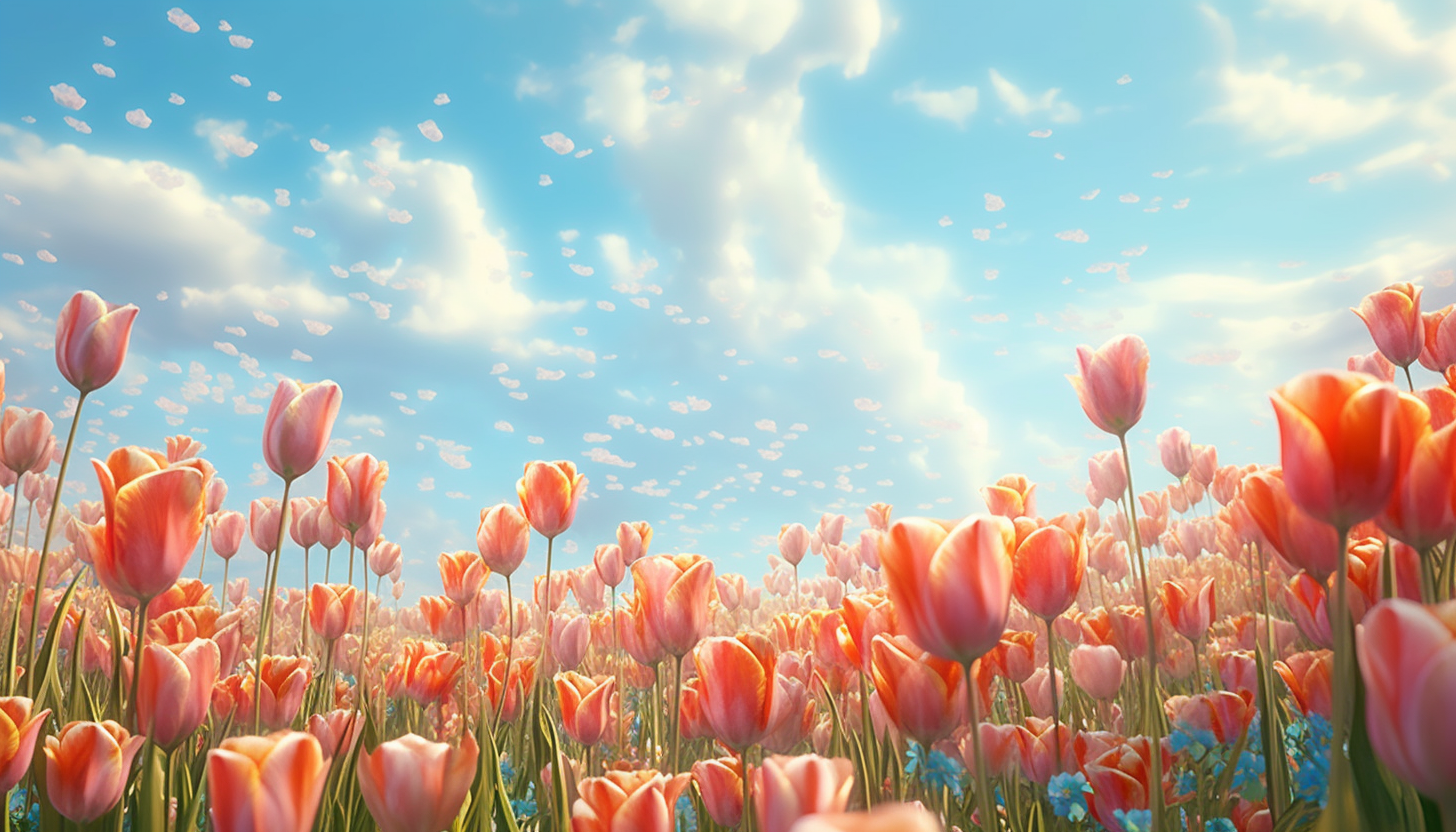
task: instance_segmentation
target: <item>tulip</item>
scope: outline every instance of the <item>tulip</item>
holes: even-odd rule
[[[778,538],[778,546],[780,554],[790,565],[796,568],[806,555],[809,547],[809,533],[806,527],[798,522],[782,526]]]
[[[1092,789],[1089,802],[1091,816],[1110,832],[1129,832],[1128,828],[1117,820],[1116,812],[1148,809],[1153,798],[1155,779],[1153,775],[1154,745],[1145,737],[1135,737],[1120,745],[1112,748],[1083,764],[1083,771]],[[1167,750],[1158,747],[1159,769],[1169,772],[1171,764]],[[1164,780],[1159,791],[1165,798],[1171,795],[1171,784]]]
[[[625,576],[627,566],[622,548],[619,544],[602,544],[596,548],[593,558],[593,566],[603,584],[614,589],[621,583]]]
[[[643,558],[631,565],[636,593],[646,625],[655,639],[669,655],[682,658],[707,634],[711,624],[711,601],[715,592],[714,567],[710,560],[700,555],[680,554],[672,556],[662,555]]]
[[[1057,525],[1047,525],[1029,534],[1016,548],[1012,563],[1012,588],[1017,599],[1028,611],[1049,622],[1071,607],[1080,589],[1087,564],[1087,547],[1080,526],[1075,534]]]
[[[266,416],[263,437],[263,453],[265,461],[271,470],[287,483],[311,471],[322,458],[330,438],[332,428],[342,402],[342,392],[335,382],[301,383],[292,379],[283,379],[278,385]]]
[[[1328,719],[1332,713],[1333,695],[1332,691],[1333,655],[1329,649],[1295,654],[1284,660],[1274,662],[1274,668],[1289,688],[1300,711],[1307,715],[1318,714]]]
[[[578,785],[579,796],[572,809],[572,832],[672,832],[676,828],[675,809],[679,796],[690,780],[690,774],[679,774],[670,778],[653,769],[633,771],[611,770],[603,777],[591,777],[581,780]]]
[[[359,534],[360,530],[370,527],[379,508],[382,489],[388,479],[389,469],[388,463],[377,459],[369,454],[361,453],[343,457],[334,456],[328,463],[327,503],[329,512],[336,523],[348,533],[356,546],[373,542],[373,536]]]
[[[525,473],[517,483],[517,492],[523,513],[532,527],[545,538],[553,539],[569,528],[573,521],[580,497],[585,493],[587,479],[577,472],[574,463],[567,461],[548,462],[534,461],[525,465]]]
[[[324,714],[315,713],[309,716],[307,731],[319,741],[324,757],[331,759],[349,754],[362,734],[364,723],[363,715],[351,709],[339,708]]]
[[[403,646],[405,654],[396,661],[395,670],[401,674],[405,693],[422,705],[442,701],[453,692],[454,685],[465,664],[460,655],[431,642],[407,640]]]
[[[749,747],[762,741],[771,728],[775,710],[775,676],[776,658],[773,647],[767,639],[755,633],[744,633],[732,638],[716,637],[701,642],[694,653],[694,661],[702,684],[700,703],[705,718],[715,737],[727,747],[742,754]]]
[[[877,806],[869,811],[834,813],[822,813],[806,816],[790,827],[789,832],[941,832],[942,826],[936,815],[917,803],[891,803]]]
[[[651,526],[645,521],[638,521],[634,523],[622,522],[617,528],[617,543],[621,547],[626,565],[629,567],[638,560],[647,555],[653,533]]]
[[[0,413],[0,465],[17,475],[22,475],[40,466],[42,471],[49,466],[54,446],[53,424],[48,416],[41,410],[11,406]]]
[[[1164,581],[1158,590],[1166,613],[1177,632],[1196,646],[1202,641],[1216,616],[1216,600],[1213,576],[1204,578],[1193,591],[1174,581]]]
[[[1110,340],[1095,352],[1085,346],[1078,346],[1078,375],[1068,375],[1085,413],[1098,428],[1110,434],[1122,437],[1140,420],[1146,400],[1147,382],[1146,377],[1149,360],[1146,344],[1138,336],[1124,335]]]
[[[1377,524],[1391,536],[1420,550],[1431,549],[1456,534],[1456,481],[1451,473],[1456,469],[1456,426],[1449,425],[1433,432],[1425,431],[1419,436],[1398,472],[1396,485],[1390,500],[1376,519]]]
[[[443,553],[439,556],[438,563],[445,594],[451,601],[460,606],[467,606],[477,597],[491,571],[477,552],[463,550],[452,553]]]
[[[249,521],[249,535],[255,547],[269,557],[278,549],[280,541],[282,514],[282,507],[277,499],[268,497],[254,499],[250,504]]]
[[[1339,553],[1343,545],[1334,529],[1296,506],[1289,497],[1282,471],[1277,469],[1248,475],[1244,478],[1239,500],[1271,546],[1289,563],[1306,570],[1319,579],[1327,578],[1339,565]]]
[[[486,566],[491,570],[509,578],[520,565],[527,553],[530,527],[524,515],[513,505],[503,503],[482,511],[476,538],[479,552]]]
[[[207,757],[208,797],[213,828],[218,832],[308,832],[311,828],[329,772],[319,741],[309,733],[281,731],[266,737],[247,736],[224,739]]]
[[[21,781],[29,770],[36,742],[51,711],[46,709],[32,715],[33,703],[31,699],[20,697],[0,697],[0,793],[7,793]]]
[[[71,385],[84,395],[106,385],[119,373],[127,352],[131,330],[139,308],[130,304],[123,306],[108,303],[91,291],[82,291],[75,294],[62,309],[57,319],[55,350],[58,369]]]
[[[197,638],[189,643],[172,648],[154,643],[144,645],[136,707],[138,730],[158,746],[169,751],[174,749],[196,731],[207,717],[213,688],[218,678],[221,653],[216,642],[209,638]]]
[[[871,643],[871,673],[877,696],[889,718],[899,730],[927,747],[948,736],[963,718],[963,671],[955,663],[922,651],[908,638],[899,635],[892,639],[878,634]]]
[[[1449,305],[1434,312],[1422,314],[1423,332],[1423,344],[1419,359],[1422,366],[1436,373],[1444,373],[1446,369],[1456,363],[1456,318],[1451,315],[1456,306]]]
[[[215,515],[212,524],[211,544],[214,552],[225,560],[231,559],[238,551],[244,534],[248,531],[248,518],[236,511],[222,511]]]
[[[1094,699],[1101,701],[1111,701],[1115,699],[1124,677],[1126,664],[1113,645],[1080,645],[1071,651],[1069,658],[1071,674],[1074,682]]]
[[[1408,370],[1409,365],[1420,357],[1425,345],[1425,328],[1419,307],[1422,290],[1410,283],[1396,283],[1363,298],[1360,307],[1352,309],[1364,322],[1381,354],[1393,364]]]
[[[357,588],[349,584],[328,584],[316,583],[310,588],[308,610],[309,623],[314,632],[325,642],[333,642],[349,631],[353,625],[360,599]]]
[[[552,613],[553,624],[550,633],[555,670],[574,670],[582,663],[590,646],[592,634],[591,619],[585,615],[567,616],[562,614]]]
[[[47,737],[45,749],[47,796],[58,813],[79,824],[86,824],[99,818],[117,804],[123,794],[133,759],[145,741],[142,736],[133,736],[118,723],[109,720],[101,723],[76,721],[66,724],[57,736]]]
[[[1164,468],[1176,479],[1181,480],[1189,474],[1193,465],[1193,450],[1188,432],[1180,427],[1171,427],[1157,437],[1157,445]]]
[[[704,808],[715,824],[725,827],[737,827],[742,820],[744,803],[741,761],[734,756],[716,759],[697,761],[692,768],[692,777],[702,797]]]
[[[358,781],[363,799],[378,828],[386,832],[441,832],[450,828],[459,812],[475,778],[479,751],[471,732],[465,731],[458,749],[444,743],[432,742],[412,733],[378,746],[373,752],[360,751],[358,766]]]
[[[849,760],[838,758],[829,759],[810,754],[796,757],[770,756],[750,775],[754,784],[753,795],[759,832],[786,832],[801,818],[813,814],[841,812],[846,809],[853,784],[853,765]]]
[[[141,601],[155,597],[176,582],[202,534],[205,480],[193,459],[168,466],[163,455],[133,446],[114,450],[105,463],[92,459],[101,486],[106,515],[97,525],[84,527],[81,545],[86,549],[99,581],[116,598]]]
[[[554,681],[561,705],[562,727],[567,736],[589,749],[605,739],[616,718],[616,680],[609,676],[588,677],[573,671],[555,674]]]
[[[388,575],[398,575],[402,570],[402,551],[400,545],[379,537],[366,550],[366,560],[369,569],[376,577],[381,578]]]
[[[262,725],[273,730],[283,729],[292,724],[300,709],[311,675],[311,661],[306,657],[263,656],[259,673],[248,673],[240,689],[244,711],[252,713],[257,702]]]

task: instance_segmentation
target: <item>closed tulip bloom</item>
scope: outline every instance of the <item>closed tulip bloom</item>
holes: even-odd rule
[[[712,620],[711,602],[715,593],[715,575],[712,561],[700,555],[681,554],[646,557],[633,564],[632,570],[636,592],[647,627],[656,640],[668,654],[677,657],[685,656],[709,631]]]
[[[475,778],[479,751],[471,732],[465,731],[458,749],[444,743],[432,742],[412,733],[398,739],[380,744],[373,752],[360,751],[358,767],[360,792],[373,819],[383,832],[442,832],[452,827]]]
[[[742,772],[741,762],[736,756],[697,761],[692,767],[692,777],[700,792],[705,810],[716,824],[726,827],[737,827],[742,820],[743,805]]]
[[[213,688],[218,678],[221,653],[216,642],[209,638],[197,638],[184,645],[167,646],[151,643],[144,645],[136,707],[139,732],[149,738],[160,747],[170,751],[193,734],[208,716]]]
[[[572,524],[580,497],[585,492],[587,481],[570,461],[545,462],[534,461],[526,464],[524,476],[517,482],[517,492],[523,513],[532,527],[544,537],[551,539],[562,533]]]
[[[1239,499],[1267,540],[1286,561],[1322,580],[1331,575],[1339,564],[1340,539],[1334,529],[1296,506],[1290,498],[1282,471],[1272,470],[1250,474],[1244,478]]]
[[[386,540],[381,537],[376,539],[367,549],[366,558],[369,570],[377,577],[382,577],[395,574],[402,569],[402,551],[399,544]]]
[[[1421,289],[1407,282],[1393,284],[1362,299],[1360,306],[1352,309],[1365,323],[1379,351],[1393,364],[1405,368],[1419,358],[1425,345],[1425,327],[1419,308]]]
[[[1086,571],[1088,555],[1085,538],[1080,532],[1074,534],[1059,526],[1049,525],[1030,533],[1016,548],[1012,563],[1012,586],[1015,596],[1028,611],[1046,620],[1054,619],[1072,606],[1080,589]]]
[[[1146,345],[1140,337],[1125,334],[1108,341],[1095,352],[1085,345],[1077,348],[1078,373],[1067,377],[1072,384],[1085,413],[1098,428],[1112,435],[1123,436],[1140,420],[1146,400],[1149,355]]]
[[[1165,610],[1175,630],[1191,642],[1198,644],[1206,636],[1208,629],[1216,618],[1216,602],[1213,576],[1206,577],[1192,590],[1177,582],[1165,581],[1159,586],[1159,595]]]
[[[48,708],[32,715],[33,700],[23,697],[0,697],[0,792],[7,793],[21,781],[29,770],[36,742],[50,712]]]
[[[1274,661],[1274,668],[1287,685],[1300,711],[1307,715],[1319,714],[1327,719],[1331,718],[1333,698],[1332,687],[1333,665],[1333,654],[1330,649],[1293,654],[1283,661]],[[1366,703],[1374,701],[1372,696]]]
[[[115,596],[138,601],[153,598],[176,582],[202,535],[204,476],[196,466],[197,460],[187,460],[168,467],[162,455],[133,446],[114,450],[105,463],[92,459],[102,490],[105,517],[97,525],[84,527],[82,540],[100,583]]]
[[[1127,492],[1127,479],[1121,450],[1108,450],[1093,454],[1088,463],[1090,484],[1098,491],[1101,498],[1099,502],[1120,499]]]
[[[572,832],[672,832],[675,828],[675,808],[679,797],[690,781],[691,775],[684,773],[669,778],[653,769],[632,771],[611,770],[603,777],[584,778],[578,785],[579,796],[572,809]]]
[[[554,681],[562,708],[562,727],[567,736],[586,747],[591,748],[604,739],[615,722],[616,710],[616,680],[609,676],[588,677],[573,671],[555,674]]]
[[[518,569],[528,551],[530,527],[524,514],[512,504],[502,503],[488,509],[482,510],[477,535],[478,550],[485,564],[493,571],[509,577]]]
[[[703,640],[692,655],[702,684],[700,703],[705,718],[717,739],[730,749],[740,752],[760,742],[773,727],[772,720],[775,715],[775,671],[777,659],[772,644],[764,637],[755,633],[742,633],[735,637],[717,637]]]
[[[596,548],[593,558],[593,564],[598,576],[605,585],[614,589],[621,583],[625,576],[627,566],[623,552],[619,544],[602,544]]]
[[[207,757],[208,798],[213,829],[217,832],[308,832],[313,824],[329,769],[318,740],[308,732],[281,731],[266,737],[247,736],[224,739]]]
[[[1422,366],[1436,373],[1444,373],[1446,369],[1456,363],[1456,318],[1451,315],[1456,306],[1449,305],[1434,312],[1422,314],[1423,332],[1424,340],[1419,359]]]
[[[783,559],[792,565],[797,566],[803,559],[807,553],[810,542],[810,535],[806,527],[798,522],[782,526],[778,538],[778,548]]]
[[[552,657],[556,664],[558,670],[575,670],[583,661],[590,646],[592,633],[591,620],[587,615],[568,616],[560,614],[553,614],[554,624],[551,629]]]
[[[0,465],[17,475],[25,473],[41,464],[49,466],[51,450],[54,446],[53,424],[48,416],[41,410],[11,406],[0,413]]]
[[[871,644],[872,665],[871,672],[878,697],[890,719],[898,729],[927,747],[948,736],[962,720],[965,700],[963,692],[963,670],[955,663],[921,651],[911,640],[899,635],[892,639],[876,635]]]
[[[330,584],[316,583],[310,588],[308,611],[309,623],[314,632],[326,642],[331,642],[341,637],[350,630],[354,622],[359,604],[359,594],[357,588],[348,584]]]
[[[56,361],[61,374],[82,393],[88,393],[109,383],[119,372],[126,356],[131,330],[139,307],[129,304],[123,306],[109,303],[89,290],[76,293],[62,309],[57,319],[55,346]]]
[[[122,796],[134,756],[145,741],[141,736],[133,736],[118,723],[109,720],[101,723],[76,721],[66,724],[57,736],[47,737],[45,750],[47,795],[57,812],[76,823],[84,824],[96,820],[116,805]]]
[[[316,713],[309,716],[307,731],[319,741],[324,756],[330,760],[350,753],[361,735],[364,724],[364,716],[352,709],[340,708],[324,714]]]
[[[995,646],[1005,628],[1012,586],[1011,552],[1015,542],[1014,524],[1000,517],[972,516],[954,526],[917,517],[894,522],[890,529],[888,542],[881,554],[883,572],[903,630],[918,646],[941,658],[967,665]]]
[[[355,535],[356,544],[373,542],[374,537],[355,534],[360,530],[369,527],[380,502],[380,495],[389,475],[388,463],[377,459],[369,454],[361,453],[343,457],[334,456],[328,463],[327,503],[329,512],[335,522],[347,532]]]
[[[1449,425],[1439,430],[1424,432],[1416,439],[1397,476],[1397,482],[1390,500],[1376,519],[1377,524],[1391,536],[1420,550],[1429,549],[1449,539],[1456,531],[1456,479],[1452,476],[1456,468],[1456,425]]]
[[[1193,463],[1193,451],[1189,433],[1181,427],[1171,427],[1157,437],[1157,445],[1163,466],[1175,479],[1183,479],[1191,471]]]
[[[1448,816],[1456,809],[1456,726],[1449,717],[1449,704],[1456,695],[1456,601],[1428,607],[1399,598],[1383,601],[1367,615],[1357,632],[1357,653],[1366,688],[1366,716],[1371,742],[1378,757],[1392,772],[1442,807],[1442,813]]]
[[[268,497],[254,499],[250,504],[249,521],[249,535],[255,547],[266,554],[270,555],[277,550],[280,540],[282,513],[282,507],[277,499]]]
[[[335,382],[301,383],[292,379],[283,379],[278,385],[266,416],[263,437],[263,453],[265,461],[271,470],[286,481],[291,481],[313,469],[323,457],[342,401],[342,392]]]
[[[265,727],[275,730],[283,729],[292,724],[301,707],[304,695],[311,677],[311,660],[305,657],[264,656],[261,661],[261,672],[257,674],[248,673],[242,683],[241,690],[246,713],[253,710],[254,695],[261,697],[261,721]]]
[[[477,552],[463,550],[451,553],[443,553],[439,556],[438,563],[445,595],[457,605],[466,606],[474,600],[483,587],[491,571]]]
[[[214,474],[208,481],[205,495],[206,511],[207,515],[214,515],[220,511],[228,492],[228,486],[223,478]]]
[[[231,559],[239,550],[243,536],[248,531],[248,518],[239,512],[230,510],[217,513],[212,520],[211,546],[214,552],[225,560]]]
[[[801,818],[813,814],[843,812],[847,806],[853,783],[853,765],[849,760],[838,758],[828,759],[812,754],[795,757],[776,755],[766,757],[761,765],[750,774],[754,784],[753,796],[759,832],[786,832]]]
[[[1291,501],[1308,514],[1337,528],[1346,528],[1375,516],[1387,503],[1394,487],[1398,468],[1400,397],[1394,387],[1359,373],[1316,371],[1300,375],[1270,395],[1279,421],[1281,458],[1285,484]]]
[[[318,543],[317,511],[322,503],[317,498],[300,497],[289,500],[289,534],[294,543],[301,548],[307,550]]]
[[[647,555],[653,533],[652,527],[646,521],[624,522],[619,524],[617,531],[617,543],[622,550],[625,563],[629,568],[638,560]]]
[[[1373,376],[1382,381],[1393,382],[1395,378],[1395,366],[1381,354],[1379,349],[1368,354],[1352,356],[1347,359],[1347,371],[1360,372]]]
[[[1126,664],[1113,645],[1087,645],[1083,644],[1073,649],[1069,655],[1070,670],[1073,681],[1093,698],[1099,701],[1111,701],[1116,698],[1124,676]]]

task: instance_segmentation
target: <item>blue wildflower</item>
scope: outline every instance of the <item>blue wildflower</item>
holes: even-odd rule
[[[1317,714],[1313,714],[1291,724],[1285,731],[1285,746],[1293,764],[1294,784],[1296,792],[1301,799],[1324,806],[1328,798],[1329,754],[1332,731],[1329,721]]]
[[[1144,809],[1127,811],[1118,809],[1114,811],[1114,818],[1122,828],[1124,832],[1149,832],[1152,828],[1152,814],[1150,810]]]
[[[512,764],[509,755],[504,755],[500,761],[500,775],[505,786],[508,790],[512,786],[517,775],[516,770]]]
[[[1180,797],[1194,793],[1197,788],[1197,779],[1193,772],[1185,770],[1179,773],[1175,782],[1175,796]]]
[[[1059,817],[1076,822],[1087,816],[1088,809],[1086,796],[1094,791],[1083,774],[1060,773],[1052,777],[1048,784],[1049,798],[1055,813]]]
[[[518,821],[537,814],[537,805],[535,800],[530,798],[524,799],[515,799],[511,800],[511,806],[514,815]]]
[[[686,792],[679,796],[676,806],[676,828],[682,832],[689,832],[698,828],[697,818],[694,805]]]
[[[1208,819],[1205,824],[1205,832],[1236,832],[1236,828],[1232,820],[1225,818]]]

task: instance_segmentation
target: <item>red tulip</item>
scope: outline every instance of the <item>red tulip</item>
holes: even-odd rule
[[[1109,434],[1123,436],[1140,420],[1146,400],[1147,384],[1146,376],[1149,360],[1146,344],[1138,336],[1124,335],[1110,340],[1095,352],[1085,346],[1077,347],[1078,375],[1066,376],[1071,382],[1085,413],[1096,426]]]
[[[774,756],[766,757],[760,767],[752,772],[754,804],[760,832],[786,832],[802,817],[822,813],[842,812],[846,808],[853,784],[853,764],[848,760],[840,758],[828,759],[810,754],[796,757]]]
[[[1089,798],[1089,810],[1094,819],[1111,832],[1127,832],[1126,827],[1116,820],[1115,812],[1148,809],[1151,798],[1151,774],[1153,747],[1147,737],[1135,737],[1123,744],[1112,748],[1083,765],[1083,772],[1093,790]],[[1162,771],[1170,772],[1172,768],[1170,756],[1165,749],[1159,748],[1162,758]],[[1171,796],[1171,784],[1165,780],[1162,785],[1165,797]]]
[[[736,827],[741,823],[743,808],[742,769],[740,760],[734,756],[715,759],[697,761],[692,767],[692,777],[700,792],[705,810],[717,825],[727,827]]]
[[[1213,576],[1201,580],[1196,589],[1191,591],[1181,584],[1171,581],[1164,581],[1159,588],[1159,595],[1165,611],[1173,625],[1174,629],[1195,645],[1201,642],[1216,617],[1216,604]]]
[[[517,492],[523,513],[532,527],[544,537],[551,539],[562,533],[572,524],[580,498],[586,491],[587,479],[577,472],[574,463],[567,461],[548,462],[534,461],[525,466],[524,476],[517,482]]]
[[[50,712],[48,708],[32,715],[33,700],[22,697],[0,697],[0,792],[7,793],[21,781],[29,770],[36,742]]]
[[[475,778],[479,750],[470,731],[465,731],[459,747],[433,742],[411,733],[393,741],[382,743],[372,752],[360,750],[357,776],[361,794],[374,821],[383,832],[441,832],[450,828],[460,811]]]
[[[1278,389],[1271,397],[1279,421],[1281,454],[1285,485],[1292,502],[1313,517],[1340,529],[1374,517],[1389,501],[1399,468],[1400,398],[1394,387],[1359,373],[1318,371],[1302,374]]]
[[[185,460],[169,467],[163,455],[132,446],[113,451],[105,463],[92,459],[100,483],[106,517],[95,526],[85,526],[82,541],[100,583],[115,597],[137,601],[152,599],[176,582],[203,532],[205,476],[197,468],[198,460]]]
[[[140,736],[133,736],[118,723],[109,720],[101,723],[74,721],[63,727],[58,735],[47,738],[45,750],[47,796],[58,813],[79,824],[90,823],[109,811],[122,797],[134,756],[146,740]]]
[[[635,589],[641,610],[651,634],[669,655],[683,657],[709,632],[712,611],[711,602],[715,593],[714,567],[710,560],[700,555],[680,554],[672,556],[665,555],[642,558],[632,565]]]
[[[1395,366],[1406,367],[1419,358],[1425,345],[1425,329],[1419,307],[1422,289],[1406,282],[1393,284],[1362,299],[1360,308],[1351,308],[1365,323],[1379,351]]]
[[[890,529],[888,545],[881,554],[883,570],[902,628],[916,644],[941,658],[967,665],[995,646],[1005,628],[1012,585],[1011,552],[1016,536],[1011,522],[999,517],[971,516],[955,526],[919,518],[896,521]]]
[[[1056,525],[1048,525],[1033,531],[1016,547],[1012,562],[1012,586],[1015,596],[1028,611],[1048,621],[1062,614],[1075,603],[1087,566],[1088,555],[1083,531],[1084,521],[1079,521],[1075,533]]]
[[[61,374],[83,394],[105,386],[118,374],[125,359],[134,320],[139,310],[133,305],[120,306],[106,302],[91,291],[80,291],[72,297],[58,314],[55,344],[56,361]]]
[[[301,383],[292,379],[283,379],[278,385],[266,416],[263,438],[263,456],[270,469],[286,481],[291,481],[313,469],[323,457],[342,401],[342,392],[335,382]]]
[[[281,731],[267,737],[247,736],[224,739],[207,757],[208,797],[213,828],[218,832],[308,832],[311,828],[329,772],[319,741],[309,733]]]
[[[343,457],[334,456],[328,463],[327,505],[330,514],[336,523],[351,535],[356,545],[367,545],[373,542],[373,536],[360,535],[359,531],[373,525],[374,516],[380,509],[380,495],[389,475],[388,462],[378,460],[370,454],[361,453]]]
[[[561,704],[563,732],[570,738],[586,747],[591,748],[608,736],[617,716],[616,679],[609,676],[588,677],[573,671],[567,671],[555,675],[554,682]]]
[[[1333,695],[1332,691],[1333,653],[1329,649],[1295,654],[1282,661],[1274,661],[1274,668],[1289,688],[1300,711],[1307,715],[1318,714],[1329,720],[1332,712]]]
[[[700,704],[704,717],[716,738],[730,749],[740,752],[762,741],[773,727],[773,718],[777,716],[775,698],[776,658],[773,646],[766,638],[755,633],[744,633],[732,638],[720,637],[703,640],[694,651],[694,661],[701,681]]]
[[[209,638],[198,638],[185,645],[170,647],[152,643],[145,644],[136,703],[138,730],[161,748],[171,751],[194,733],[208,716],[212,691],[218,677],[221,654],[217,643]]]
[[[11,406],[0,413],[0,465],[17,475],[24,474],[40,465],[49,466],[54,445],[53,424],[48,416],[41,410]]]
[[[513,505],[502,503],[482,511],[476,538],[479,552],[485,564],[493,571],[508,577],[519,567],[528,551],[530,527],[524,515]]]
[[[1449,704],[1456,695],[1456,648],[1456,601],[1428,607],[1399,598],[1380,603],[1357,630],[1357,652],[1366,687],[1366,715],[1370,740],[1378,757],[1391,771],[1441,806],[1444,815],[1456,812],[1456,723],[1449,718]]]
[[[669,778],[653,769],[635,771],[609,770],[604,777],[591,777],[581,780],[578,785],[579,796],[572,809],[572,832],[672,832],[675,828],[675,809],[679,795],[689,782],[691,775],[684,773]]]

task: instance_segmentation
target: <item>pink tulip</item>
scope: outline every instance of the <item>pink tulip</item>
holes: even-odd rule
[[[806,816],[789,828],[789,832],[940,832],[943,828],[937,817],[918,803],[885,803],[867,811],[839,813],[822,813]]]
[[[493,571],[509,577],[518,569],[528,552],[530,527],[524,514],[512,504],[502,503],[482,511],[476,538],[479,553],[485,564]]]
[[[300,548],[307,550],[318,543],[317,513],[321,504],[317,498],[300,497],[289,500],[289,534],[294,543]]]
[[[211,638],[198,638],[177,650],[151,643],[144,646],[138,692],[137,709],[138,729],[160,747],[170,751],[199,728],[208,715],[213,687],[217,681],[221,656],[218,646]]]
[[[783,525],[778,537],[778,549],[783,559],[793,566],[797,566],[803,559],[807,553],[809,546],[809,533],[806,527],[798,523]]]
[[[231,559],[238,551],[244,534],[248,528],[248,519],[238,511],[221,511],[214,517],[211,538],[211,544],[215,553],[225,560]]]
[[[1365,323],[1379,351],[1393,364],[1405,368],[1419,358],[1425,346],[1425,329],[1419,306],[1422,289],[1407,282],[1393,284],[1364,298],[1358,308],[1351,308]]]
[[[96,820],[116,805],[123,795],[133,759],[145,740],[140,736],[133,736],[118,723],[109,720],[101,723],[74,721],[63,727],[57,736],[48,737],[45,745],[47,795],[58,813],[82,825]]]
[[[70,384],[84,394],[105,386],[118,374],[125,359],[134,320],[139,310],[135,305],[120,306],[108,303],[91,291],[81,291],[72,297],[58,314],[55,344],[56,361],[60,371]]]
[[[760,832],[787,832],[799,819],[809,815],[845,811],[853,785],[853,764],[848,760],[839,758],[829,759],[810,754],[797,757],[770,756],[750,775],[754,784],[752,792]]]
[[[31,471],[38,465],[49,466],[51,450],[54,445],[53,424],[48,416],[41,410],[11,406],[0,413],[0,464],[17,475]]]
[[[646,623],[652,635],[671,656],[684,657],[708,632],[712,621],[711,601],[715,588],[715,576],[712,561],[700,555],[679,554],[645,557],[632,565],[636,595]]]
[[[343,457],[336,456],[328,461],[327,507],[336,523],[352,535],[356,546],[366,546],[375,538],[359,531],[369,528],[378,510],[382,489],[388,479],[389,465],[368,454],[361,453]]]
[[[285,378],[278,385],[266,416],[263,438],[263,455],[270,469],[286,481],[291,481],[313,469],[323,457],[342,401],[342,394],[338,385],[331,381],[308,384]]]
[[[1078,374],[1068,377],[1087,416],[1097,427],[1110,434],[1123,436],[1140,420],[1146,400],[1147,384],[1146,376],[1149,360],[1146,344],[1138,336],[1124,335],[1108,341],[1095,352],[1085,346],[1077,347]]]
[[[620,523],[617,530],[617,543],[622,550],[625,563],[629,568],[638,560],[647,555],[653,533],[651,526],[645,521],[638,521],[633,523],[625,522]]]
[[[360,751],[358,766],[358,780],[361,794],[374,821],[383,832],[440,832],[450,828],[461,808],[474,780],[479,751],[471,733],[466,731],[459,747],[429,741],[412,733],[395,740],[381,744],[372,752]]]
[[[379,536],[368,548],[366,558],[369,570],[377,577],[382,577],[393,574],[402,568],[402,550],[398,543],[390,542]],[[473,558],[474,553],[470,553]]]
[[[602,544],[596,548],[593,558],[593,565],[601,581],[607,586],[615,589],[624,579],[627,565],[620,544]]]
[[[1191,442],[1188,432],[1180,427],[1171,427],[1157,437],[1157,444],[1164,468],[1176,479],[1180,480],[1187,476],[1193,465],[1193,454]]]
[[[1437,373],[1444,373],[1446,369],[1456,363],[1456,318],[1451,315],[1456,306],[1449,305],[1434,312],[1422,314],[1424,342],[1419,358],[1422,366]]]
[[[1101,701],[1115,700],[1127,666],[1113,645],[1084,645],[1072,649],[1069,658],[1072,680],[1094,699]]]
[[[823,543],[832,546],[838,545],[842,542],[843,530],[848,518],[841,514],[824,513],[822,514],[815,531]]]
[[[255,547],[266,554],[271,555],[279,546],[282,507],[277,499],[268,497],[254,499],[250,504],[249,521],[249,535]]]
[[[734,757],[698,761],[692,765],[692,776],[698,787],[707,813],[719,826],[736,827],[741,823],[743,808],[742,769],[740,758]]]
[[[572,832],[671,832],[675,829],[675,808],[679,796],[690,781],[690,774],[683,773],[669,778],[653,769],[631,771],[611,770],[603,777],[584,778],[578,785],[580,796],[572,806]]]
[[[208,798],[213,829],[217,832],[308,832],[312,827],[329,771],[319,741],[309,733],[281,731],[267,737],[247,736],[224,739],[207,757]]]

